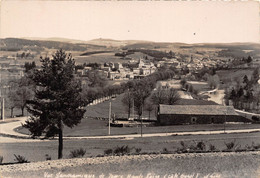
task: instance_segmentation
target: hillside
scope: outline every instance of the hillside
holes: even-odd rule
[[[88,41],[68,39],[64,38],[29,38],[25,39],[13,38],[7,38],[3,39],[0,39],[0,50],[4,56],[14,56],[18,53],[21,53],[28,50],[36,53],[34,54],[36,61],[41,55],[52,54],[56,50],[61,48],[71,53],[75,59],[80,56],[78,63],[91,62],[95,62],[99,63],[106,62],[124,62],[119,57],[115,57],[114,54],[123,51],[127,50],[135,52],[141,52],[142,54],[157,58],[167,57],[167,54],[171,51],[175,54],[177,58],[184,59],[189,59],[191,55],[195,58],[200,59],[205,57],[216,58],[239,58],[246,57],[250,55],[255,58],[260,57],[260,44],[256,43],[228,43],[219,44],[207,43],[193,44],[161,42],[155,42],[136,40],[121,40],[105,39],[101,38]]]
[[[3,39],[0,39],[0,51],[18,51],[23,50],[42,51],[46,49],[59,49],[61,48],[65,50],[72,51],[85,51],[90,48],[99,49],[104,48],[104,46],[93,45],[89,44],[75,44],[67,42],[53,41],[32,40],[31,40],[15,38],[7,38]]]

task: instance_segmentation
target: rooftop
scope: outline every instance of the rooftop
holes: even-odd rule
[[[174,114],[193,115],[232,115],[238,115],[232,106],[213,105],[160,105],[160,114]]]

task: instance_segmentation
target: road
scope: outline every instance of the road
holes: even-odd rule
[[[223,131],[207,131],[185,132],[157,133],[143,134],[143,138],[140,138],[140,134],[119,135],[103,136],[70,137],[64,137],[64,155],[66,159],[72,150],[82,148],[86,149],[87,151],[86,155],[89,156],[103,154],[104,150],[109,148],[113,148],[118,145],[127,145],[131,148],[133,147],[140,148],[145,152],[161,151],[165,148],[170,149],[175,149],[180,146],[179,142],[182,141],[189,143],[194,143],[194,141],[200,141],[202,140],[209,145],[211,143],[215,145],[220,149],[226,146],[223,144],[235,140],[242,146],[250,145],[254,142],[259,145],[260,129],[244,129],[242,130],[226,130],[227,134],[223,134]],[[21,125],[27,118],[16,118],[5,122],[0,122],[0,140],[0,155],[4,156],[4,162],[12,162],[14,158],[13,154],[25,156],[27,158],[31,161],[45,160],[45,156],[46,154],[50,155],[53,159],[57,159],[58,140],[49,140],[31,139],[28,135],[24,135],[16,132],[13,129]]]
[[[8,120],[10,119],[5,120],[9,122],[0,122],[0,143],[22,142],[28,142],[43,141],[39,139],[31,139],[29,135],[22,134],[15,131],[13,130],[18,127],[23,123],[25,123],[26,118],[28,117],[22,117]],[[166,136],[170,136],[175,135],[173,136],[192,135],[202,135],[221,134],[226,133],[230,134],[235,133],[245,133],[256,132],[260,132],[260,129],[241,129],[239,130],[225,130],[209,131],[179,132],[159,133],[153,133],[143,134],[143,137],[151,137]],[[78,139],[105,139],[126,138],[136,138],[140,137],[140,134],[128,134],[126,135],[118,135],[98,136],[91,136],[71,137],[64,137],[64,139],[71,139],[69,140]]]

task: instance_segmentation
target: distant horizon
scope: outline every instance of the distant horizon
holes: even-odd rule
[[[191,1],[187,2],[183,1],[144,1],[140,2],[124,1],[35,1],[2,1],[0,8],[0,37],[5,38],[9,37],[20,38],[24,37],[51,38],[55,37],[59,38],[78,39],[82,41],[88,41],[94,39],[113,39],[121,41],[126,40],[135,40],[161,42],[194,44],[203,43],[260,43],[259,3],[254,1],[238,2],[227,2],[213,1],[209,2],[195,1]]]
[[[171,44],[177,43],[181,43],[190,45],[195,44],[237,44],[239,43],[244,44],[248,43],[253,44],[260,44],[260,42],[238,42],[240,41],[234,42],[204,42],[190,43],[174,41],[173,42],[169,41],[154,41],[150,40],[134,39],[129,39],[125,40],[108,38],[94,38],[89,40],[75,39],[63,37],[6,37],[4,38],[0,38],[1,39],[6,39],[10,38],[19,39],[31,40],[48,41],[57,41],[54,39],[58,39],[69,40],[74,41],[88,42],[95,40],[111,40],[121,42],[128,41],[132,41],[152,43],[173,43]],[[69,41],[56,40],[58,41],[56,42],[68,42],[69,44]],[[81,42],[77,42],[79,43]]]

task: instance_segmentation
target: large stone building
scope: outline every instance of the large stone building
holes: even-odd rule
[[[250,120],[243,117],[236,113],[233,107],[229,106],[213,105],[159,105],[157,119],[159,124],[162,125],[168,125],[189,124],[208,124],[215,123],[236,122],[250,122]]]

